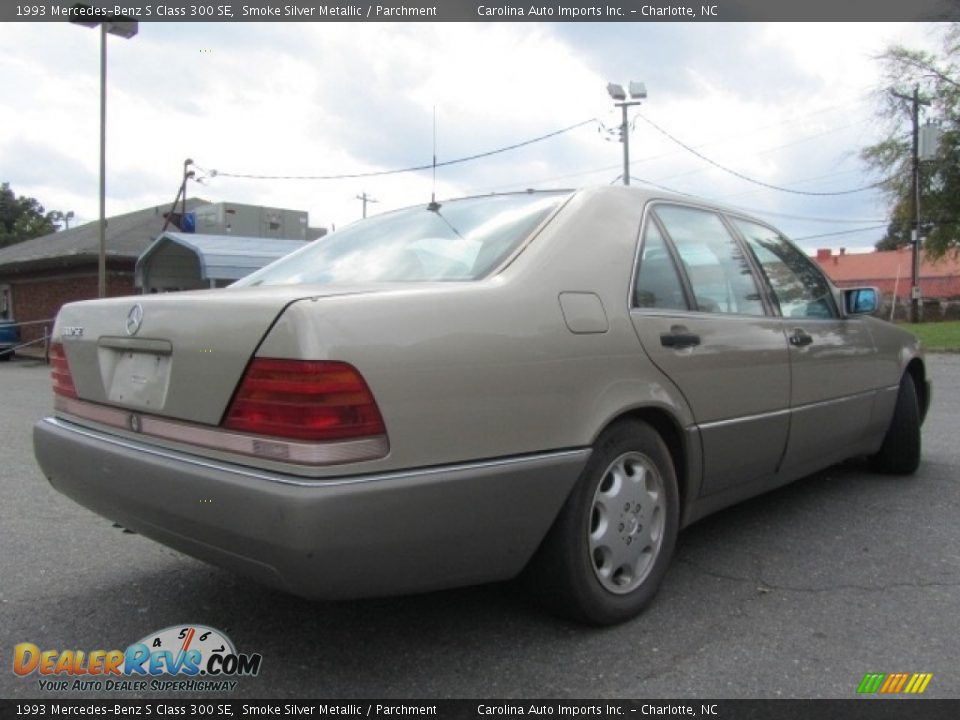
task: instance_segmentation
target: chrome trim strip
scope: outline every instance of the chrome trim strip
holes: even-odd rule
[[[862,398],[883,391],[898,390],[899,386],[888,386],[840,397],[806,404],[780,410],[704,423],[697,425],[701,429],[707,429],[756,420],[766,419],[809,409],[842,403],[850,400]]]
[[[873,395],[884,388],[877,388],[847,395],[837,398],[829,399],[792,407],[791,410],[796,411],[800,411],[813,408],[839,404],[851,400],[858,399]]]
[[[699,424],[698,426],[701,430],[732,425],[739,423],[765,419],[791,414],[791,409],[780,410],[733,418]]]
[[[75,433],[97,441],[159,457],[196,466],[265,481],[294,486],[319,488],[431,476],[441,474],[504,467],[566,458],[575,459],[586,458],[593,451],[589,448],[555,451],[454,465],[439,466],[350,477],[304,479],[280,474],[254,470],[230,464],[211,461],[181,453],[133,443],[85,428],[56,417],[46,417],[41,422],[65,431]]]
[[[136,411],[105,406],[55,395],[54,407],[58,412],[118,429],[131,430],[145,436],[275,461],[301,465],[318,466],[384,458],[389,452],[389,442],[384,435],[368,438],[318,443],[302,442],[233,432],[187,423],[163,419]]]

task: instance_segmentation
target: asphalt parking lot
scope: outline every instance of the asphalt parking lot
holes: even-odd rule
[[[960,697],[960,442],[960,354],[929,357],[935,399],[924,430],[924,462],[913,478],[880,477],[850,463],[710,517],[682,533],[673,566],[658,597],[645,614],[626,625],[602,630],[582,628],[544,614],[513,583],[411,597],[333,604],[307,602],[265,588],[118,529],[54,492],[41,475],[32,456],[31,428],[50,408],[48,369],[38,362],[20,359],[0,365],[0,652],[0,698],[55,697],[39,690],[36,677],[19,678],[10,670],[14,645],[27,641],[46,649],[121,649],[151,632],[176,624],[201,623],[224,630],[242,651],[263,654],[260,676],[244,679],[229,698],[401,697],[814,698],[850,698],[866,672],[931,672],[926,697]]]

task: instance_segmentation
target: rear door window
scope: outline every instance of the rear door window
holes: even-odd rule
[[[761,316],[765,314],[761,296],[749,262],[740,246],[716,213],[696,208],[674,205],[658,205],[655,211],[675,247],[693,291],[697,310],[704,312]]]

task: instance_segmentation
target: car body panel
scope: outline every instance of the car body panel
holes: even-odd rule
[[[775,473],[783,456],[789,431],[790,369],[787,359],[787,344],[778,320],[773,318],[711,315],[704,313],[676,313],[660,315],[647,310],[633,310],[631,316],[642,346],[657,366],[679,386],[689,404],[702,438],[705,473],[701,491],[706,494]],[[701,338],[698,346],[683,348],[664,347],[660,338],[675,331],[690,332]]]
[[[877,352],[871,335],[860,316],[830,320],[785,318],[782,322],[788,337],[799,329],[813,339],[807,346],[790,346],[792,413],[789,446],[784,462],[786,467],[805,466],[811,457],[822,457],[828,464],[846,458],[851,447],[858,447],[867,435],[877,430],[870,423],[876,393],[886,385],[876,362]]]

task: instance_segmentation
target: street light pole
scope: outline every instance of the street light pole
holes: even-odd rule
[[[627,92],[620,84],[608,83],[607,90],[610,97],[616,101],[615,106],[622,109],[622,120],[620,130],[620,138],[623,145],[623,185],[630,186],[629,133],[629,125],[628,108],[642,103],[639,101],[648,97],[644,83],[631,81],[628,86],[631,100],[627,100]]]
[[[102,298],[106,296],[106,217],[105,213],[106,131],[106,99],[107,33],[129,39],[138,33],[138,22],[121,15],[105,15],[102,20],[92,21],[71,20],[70,22],[88,27],[100,27],[101,42],[100,55],[100,124],[99,173],[99,238],[98,261],[98,297]],[[89,10],[89,6],[80,3],[73,7]]]
[[[106,153],[105,149],[106,137],[106,79],[107,57],[107,24],[103,21],[100,25],[101,44],[100,61],[100,123],[99,166],[99,240],[98,263],[98,298],[106,298],[106,240],[105,191]]]
[[[629,153],[629,136],[628,103],[621,103],[620,106],[622,110],[621,139],[623,146],[623,175],[624,185],[629,186],[630,182]]]

